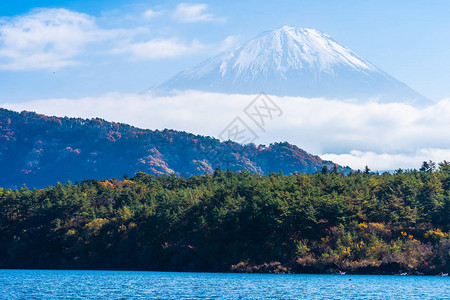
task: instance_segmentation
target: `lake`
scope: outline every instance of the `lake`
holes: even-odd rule
[[[351,298],[370,299],[450,299],[450,277],[428,276],[387,276],[365,275],[292,275],[193,273],[153,272],[127,271],[78,271],[56,270],[0,270],[0,299],[137,299],[290,299],[347,299]]]

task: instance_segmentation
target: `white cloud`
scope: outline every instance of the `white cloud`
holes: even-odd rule
[[[417,169],[421,166],[422,162],[431,160],[437,162],[448,161],[450,157],[450,149],[430,148],[426,148],[422,149],[419,149],[410,153],[409,152],[403,153],[386,153],[364,152],[353,150],[345,154],[322,154],[321,157],[326,160],[330,160],[341,165],[353,166],[351,168],[363,170],[366,166],[370,166],[371,169],[376,170],[392,171],[400,168],[403,169]]]
[[[155,11],[151,9],[149,9],[145,11],[143,15],[145,19],[150,20],[148,19],[152,19],[162,14],[160,13],[162,12]]]
[[[219,52],[224,52],[228,51],[233,50],[240,45],[241,40],[241,36],[237,35],[230,35],[232,36],[227,36],[221,43],[218,48],[219,50]]]
[[[206,4],[193,4],[181,3],[177,5],[177,6],[172,16],[176,21],[184,23],[207,22],[223,22],[226,20],[223,18],[217,18],[212,14],[204,12],[209,8]]]
[[[213,44],[204,44],[195,39],[188,43],[175,38],[163,39],[159,38],[151,39],[152,40],[138,42],[130,40],[124,40],[113,49],[110,52],[114,54],[125,54],[133,60],[151,60],[168,58],[172,58],[196,54],[201,52],[216,53],[227,51],[238,46],[238,36],[229,36],[219,43]]]
[[[64,9],[40,9],[33,11],[27,15],[10,18],[2,18],[0,22],[0,69],[11,70],[46,69],[54,69],[78,63],[74,58],[82,52],[84,48],[88,43],[101,40],[113,34],[114,33],[101,30],[97,27],[93,18],[85,14],[71,11]]]
[[[132,59],[141,59],[148,60],[183,56],[195,53],[205,48],[205,46],[195,40],[189,44],[180,41],[176,39],[153,39],[145,42],[127,42],[120,46],[112,50],[112,53],[121,54],[126,54],[131,55]]]
[[[155,34],[148,29],[140,27],[128,29],[119,28],[113,29],[103,29],[98,26],[95,18],[86,14],[64,9],[36,9],[25,15],[0,19],[0,70],[21,71],[27,70],[48,69],[53,70],[82,63],[86,55],[101,54],[124,54],[135,60],[147,60],[176,57],[193,54],[206,49],[216,49],[218,45],[204,45],[195,39],[190,42],[184,42],[175,37],[169,38],[147,37]],[[203,8],[195,8],[191,9],[187,6],[181,6],[181,12],[184,8],[188,13],[188,18],[198,18],[206,20],[211,17],[202,13]],[[161,13],[148,9],[143,16],[147,18],[153,18]],[[223,48],[233,42],[230,38],[223,43]]]
[[[50,115],[81,117],[101,117],[109,120],[122,122],[145,128],[156,129],[171,128],[206,135],[216,136],[237,116],[241,117],[260,137],[254,142],[267,144],[277,141],[288,141],[310,152],[344,165],[362,169],[366,165],[375,170],[388,170],[402,168],[418,168],[422,161],[431,159],[437,161],[450,160],[450,99],[444,100],[428,108],[420,109],[399,103],[383,104],[372,103],[362,104],[321,99],[310,99],[294,97],[271,97],[283,111],[283,115],[270,121],[264,131],[256,127],[242,111],[253,100],[256,95],[232,95],[189,91],[167,96],[128,94],[109,94],[94,98],[84,98],[75,100],[63,99],[54,99],[15,104],[7,104],[2,106],[16,110],[31,110]]]

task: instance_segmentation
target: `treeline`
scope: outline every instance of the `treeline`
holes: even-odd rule
[[[372,174],[368,170],[347,175],[325,169],[314,174],[300,174],[286,175],[275,173],[263,176],[246,171],[238,172],[216,170],[213,174],[185,178],[172,175],[158,176],[140,173],[130,179],[102,181],[89,180],[78,183],[59,184],[42,189],[0,189],[0,268],[36,268],[127,269],[187,271],[284,272],[329,273],[339,270],[355,273],[374,273],[389,274],[403,272],[433,274],[448,272],[450,265],[450,163],[444,162],[437,166],[429,162],[419,170],[399,171],[394,173]]]

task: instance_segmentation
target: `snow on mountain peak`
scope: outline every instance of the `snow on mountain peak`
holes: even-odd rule
[[[231,52],[219,54],[204,61],[192,69],[183,71],[167,81],[154,87],[153,90],[184,90],[193,89],[207,91],[231,93],[258,93],[263,91],[269,94],[310,97],[351,98],[362,100],[377,98],[384,102],[399,101],[421,105],[430,101],[407,86],[384,72],[346,47],[333,40],[330,36],[315,29],[297,28],[287,25],[277,29],[264,32]]]
[[[329,36],[315,29],[297,28],[290,26],[284,26],[276,30],[265,32],[242,46],[230,59],[234,64],[226,64],[232,68],[237,69],[238,73],[244,72],[250,69],[252,73],[258,72],[260,68],[270,68],[279,73],[284,77],[284,74],[290,70],[303,69],[303,68],[316,69],[322,72],[331,72],[334,66],[342,65],[348,66],[356,70],[368,70],[373,71],[377,68],[357,55],[349,49],[337,43]]]

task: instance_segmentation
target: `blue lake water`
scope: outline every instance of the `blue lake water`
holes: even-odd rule
[[[327,275],[293,275],[190,273],[115,271],[77,271],[55,270],[0,270],[0,299],[7,299],[191,299],[350,299],[354,298],[363,299],[450,299],[450,277],[428,276]]]

